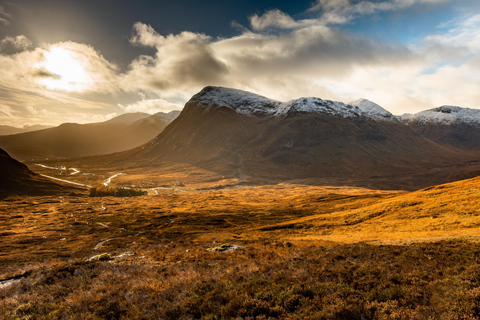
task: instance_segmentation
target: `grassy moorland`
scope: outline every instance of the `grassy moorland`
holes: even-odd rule
[[[321,187],[291,184],[208,190],[194,190],[187,187],[157,190],[155,195],[135,197],[88,197],[87,193],[58,197],[9,197],[0,202],[0,319],[360,319],[480,319],[480,250],[478,243],[480,232],[480,177],[412,192],[380,191],[359,188]]]

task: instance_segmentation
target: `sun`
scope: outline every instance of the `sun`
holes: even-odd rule
[[[40,83],[49,89],[54,89],[79,92],[85,91],[91,84],[92,80],[85,68],[84,64],[79,56],[73,51],[61,46],[54,46],[49,48],[49,50],[44,52],[43,57],[44,57],[43,61],[37,64],[36,68],[42,71],[43,76],[39,81]]]

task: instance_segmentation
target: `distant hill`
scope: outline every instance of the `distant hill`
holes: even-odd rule
[[[39,160],[87,156],[113,153],[130,149],[146,143],[160,133],[172,120],[176,112],[163,115],[159,114],[153,116],[143,113],[126,114],[101,123],[84,124],[66,123],[54,128],[7,136],[0,136],[0,146],[15,157],[23,161],[32,160]]]
[[[147,118],[152,115],[147,113],[138,112],[136,113],[127,113],[113,118],[104,122],[101,122],[97,124],[132,124],[137,121]]]
[[[480,151],[480,110],[476,109],[463,108],[454,106],[443,106],[441,107],[432,109],[413,114],[406,114],[399,116],[399,120],[410,127],[412,130],[437,143],[446,146],[453,147],[469,151]]]
[[[23,126],[25,127],[21,128],[5,125],[0,125],[0,136],[3,135],[8,135],[21,133],[28,132],[49,128],[52,126],[41,125]]]
[[[276,101],[254,94],[238,90],[218,87],[206,87],[188,101],[180,115],[167,128],[147,145],[118,155],[132,163],[154,166],[162,161],[190,164],[227,175],[235,175],[241,180],[247,177],[265,180],[276,180],[332,177],[338,179],[372,179],[380,177],[406,176],[421,172],[440,171],[454,163],[461,163],[472,158],[434,143],[410,129],[381,107],[370,102],[360,101],[359,106],[315,98],[302,98],[286,103]],[[112,157],[112,161],[123,161]]]
[[[2,149],[0,149],[0,198],[10,194],[27,195],[35,195],[54,194],[64,192],[73,189],[62,186],[29,170],[27,166],[10,157],[10,155]]]

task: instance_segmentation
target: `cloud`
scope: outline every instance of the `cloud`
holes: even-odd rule
[[[359,16],[370,15],[380,12],[392,11],[404,9],[421,4],[436,4],[448,2],[453,0],[401,0],[379,1],[366,1],[344,0],[316,0],[315,4],[309,9],[310,12],[319,13],[321,23],[326,25],[329,24],[343,24],[353,20]]]
[[[7,105],[0,104],[0,118],[5,118],[9,119],[14,118],[14,117],[13,113],[15,112],[12,107],[11,107]]]
[[[0,105],[9,106],[0,117],[6,122],[8,111],[10,116],[46,120],[68,118],[63,110],[71,110],[78,122],[91,117],[121,112],[154,112],[178,109],[194,94],[207,85],[220,85],[251,91],[276,99],[285,101],[303,96],[313,96],[347,102],[363,97],[374,101],[395,113],[414,112],[444,104],[458,104],[471,107],[479,106],[480,75],[480,15],[465,15],[444,25],[437,34],[429,36],[414,44],[402,44],[398,42],[372,39],[349,33],[337,25],[359,17],[421,5],[440,3],[444,0],[398,0],[386,1],[318,0],[311,10],[302,16],[315,15],[315,19],[298,20],[277,9],[249,17],[250,29],[243,27],[237,36],[226,38],[213,38],[204,34],[185,31],[177,34],[161,35],[149,25],[138,22],[133,26],[132,45],[153,48],[154,54],[139,56],[131,62],[126,71],[122,72],[92,46],[73,42],[44,44],[32,49],[17,38],[5,40],[10,45],[17,43],[21,51],[14,54],[0,54],[0,66],[2,73],[0,80]],[[114,96],[114,102],[100,104],[91,96]]]
[[[151,114],[154,114],[158,112],[168,112],[174,110],[180,110],[183,108],[183,104],[173,103],[163,99],[143,99],[140,101],[138,101],[132,104],[129,104],[125,106],[119,103],[119,107],[126,112],[143,112]]]
[[[11,21],[10,21],[12,17],[11,16],[8,12],[6,12],[3,6],[0,6],[0,23],[4,25],[5,26],[9,26],[11,23]]]
[[[260,16],[256,14],[249,17],[249,21],[253,29],[253,30],[260,31],[267,30],[272,28],[285,29],[295,29],[309,24],[309,22],[305,20],[300,22],[295,20],[287,14],[283,12],[278,9],[274,9],[267,12]],[[315,21],[311,20],[309,21],[312,23]]]
[[[31,47],[32,43],[28,38],[23,35],[19,35],[21,36],[11,37],[7,36],[7,37],[0,41],[0,51],[6,52],[4,51],[14,52],[23,51]]]
[[[52,78],[56,80],[60,80],[61,78],[61,76],[57,74],[53,73],[49,71],[44,68],[38,68],[34,70],[33,70],[31,74],[32,77],[37,78]]]
[[[114,66],[103,58],[92,46],[70,42],[63,42],[54,44],[43,44],[31,50],[26,50],[10,55],[0,53],[0,68],[2,72],[0,79],[0,105],[4,106],[0,115],[0,123],[20,126],[40,123],[54,125],[73,120],[86,122],[99,118],[103,119],[105,115],[117,110],[116,106],[96,100],[98,94],[111,94],[118,90],[117,74]],[[71,60],[62,61],[62,55],[56,56],[55,52],[59,49],[63,50]],[[87,76],[87,81],[82,82],[76,74],[67,74],[76,70]],[[32,110],[37,110],[37,114],[32,113]]]
[[[68,41],[49,45],[45,45],[43,49],[39,49],[41,54],[41,60],[33,66],[34,70],[31,74],[35,77],[35,75],[41,75],[39,82],[48,88],[76,92],[97,92],[110,93],[117,90],[116,77],[116,66],[108,61],[90,45],[82,44]]]
[[[404,45],[398,42],[379,41],[351,34],[328,24],[335,20],[325,18],[337,15],[336,21],[354,19],[362,15],[370,15],[378,12],[398,10],[415,6],[438,4],[444,0],[351,1],[347,0],[319,0],[316,5],[322,5],[318,19],[296,20],[277,9],[249,17],[252,30],[243,29],[240,35],[228,38],[213,39],[204,35],[186,32],[175,35],[160,35],[150,26],[139,23],[135,24],[132,43],[155,48],[156,54],[141,56],[132,63],[125,79],[131,91],[145,90],[163,96],[183,95],[188,98],[206,85],[223,85],[251,91],[283,101],[304,96],[315,96],[347,102],[362,97],[374,100],[394,113],[415,112],[447,103],[473,107],[478,106],[480,87],[478,72],[479,59],[472,60],[480,54],[480,19],[477,15],[464,16],[449,23],[449,27],[445,32],[426,37],[420,43]],[[211,62],[203,64],[194,48],[199,50]],[[132,104],[132,110],[146,110],[144,106]],[[195,68],[202,71],[202,76],[194,73]]]
[[[462,19],[457,19],[446,24],[446,25],[451,27],[446,33],[427,36],[424,40],[424,45],[427,47],[444,48],[442,49],[448,48],[458,54],[459,53],[463,55],[474,54],[480,53],[480,13],[468,16],[462,16]]]
[[[268,32],[255,32],[246,31],[239,36],[223,39],[213,39],[205,35],[188,32],[173,35],[161,36],[150,26],[139,23],[135,24],[131,43],[156,48],[156,54],[149,56],[143,55],[132,62],[127,73],[121,76],[121,85],[124,90],[132,92],[143,90],[166,96],[182,95],[188,98],[206,85],[216,85],[229,86],[249,90],[263,94],[272,93],[272,98],[283,99],[292,99],[300,92],[304,94],[328,94],[327,98],[338,98],[339,94],[334,94],[333,85],[321,82],[333,79],[341,80],[358,66],[389,65],[393,66],[399,63],[415,63],[419,58],[407,48],[398,44],[380,43],[363,38],[357,38],[336,29],[314,23],[300,22],[297,26],[292,19],[278,11],[272,11],[272,15],[262,21],[264,16],[251,19],[257,29]],[[277,34],[268,31],[269,26],[284,26],[290,30]],[[280,23],[273,23],[276,18],[280,19]]]
[[[310,26],[279,35],[271,35],[245,34],[241,36],[219,41],[212,45],[213,50],[222,61],[227,61],[231,73],[250,76],[264,74],[273,74],[277,76],[288,76],[295,75],[300,76],[313,75],[317,78],[327,77],[332,78],[338,78],[350,72],[355,67],[359,65],[385,64],[402,62],[407,63],[416,57],[409,49],[397,44],[380,43],[363,38],[356,38],[338,30],[322,26]]]
[[[166,91],[171,90],[187,90],[205,83],[222,83],[229,72],[226,65],[214,55],[211,49],[211,38],[203,34],[189,32],[185,32],[175,35],[162,36],[155,32],[150,26],[137,22],[134,26],[135,34],[131,41],[133,44],[153,47],[157,50],[155,56],[141,56],[133,61],[122,80],[122,88],[127,91],[134,90]]]
[[[52,90],[60,90],[68,92],[94,92],[111,93],[116,91],[118,87],[117,82],[116,66],[109,62],[91,46],[70,41],[51,44],[44,44],[32,50],[25,50],[13,55],[0,55],[0,67],[2,71],[2,78],[0,84],[22,87],[31,91],[40,91],[44,94],[48,94]],[[17,37],[16,43],[29,43],[22,37]],[[9,38],[5,38],[8,43],[12,42]]]

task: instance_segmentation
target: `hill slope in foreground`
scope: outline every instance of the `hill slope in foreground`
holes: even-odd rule
[[[22,195],[39,195],[58,194],[69,190],[67,188],[63,187],[58,184],[35,173],[29,170],[27,166],[10,157],[4,150],[0,149],[0,198],[13,194]]]
[[[349,188],[301,186],[287,184],[208,191],[159,190],[159,195],[134,198],[42,197],[9,198],[0,203],[0,235],[0,319],[34,317],[38,319],[77,318],[146,318],[169,319],[189,318],[248,319],[439,319],[475,319],[479,315],[480,283],[478,256],[480,189],[480,177],[408,193]]]

